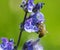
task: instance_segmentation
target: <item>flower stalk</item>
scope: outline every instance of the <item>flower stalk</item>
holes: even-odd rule
[[[24,19],[21,26],[22,27],[19,35],[17,43],[15,47],[14,46],[14,50],[17,50],[18,46],[19,46],[22,34],[22,33],[24,29],[24,25],[26,18],[28,12],[26,10],[25,14]]]

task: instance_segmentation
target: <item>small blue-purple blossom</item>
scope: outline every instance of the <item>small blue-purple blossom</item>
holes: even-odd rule
[[[33,4],[34,0],[30,0],[26,1],[27,0],[22,0],[22,2],[21,6],[25,11],[32,12],[34,6],[34,2]]]
[[[24,11],[26,8],[26,0],[22,0],[22,2],[20,6],[21,7],[22,7]]]
[[[34,0],[28,0],[28,5],[27,6],[28,12],[32,12],[34,5],[33,1],[34,3]]]
[[[34,50],[43,50],[43,47],[37,43],[38,44],[36,44],[33,46]]]
[[[25,31],[30,32],[38,32],[39,30],[39,28],[35,25],[38,23],[43,23],[44,21],[44,15],[40,12],[35,12],[37,13],[33,13],[29,16],[31,17],[25,21],[25,23],[24,27]]]
[[[23,50],[43,50],[43,47],[40,45],[38,43],[40,39],[38,38],[35,42],[33,39],[29,40],[26,42],[25,42],[23,46]]]
[[[0,45],[0,50],[13,50],[14,49],[14,45],[13,41],[10,41],[6,38],[1,38],[2,42]]]
[[[43,23],[44,21],[44,15],[40,12],[39,11],[37,12],[30,16],[33,16],[31,17],[33,21],[33,23],[37,24],[35,23],[41,23],[39,22]]]
[[[33,12],[37,12],[38,11],[43,7],[44,3],[38,3],[34,6],[33,11]]]
[[[38,29],[35,25],[32,25],[32,18],[31,18],[29,19],[25,22],[25,23],[24,27],[25,31],[30,32],[35,32],[36,31],[37,33]]]

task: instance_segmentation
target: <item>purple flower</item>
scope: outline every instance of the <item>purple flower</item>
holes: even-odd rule
[[[3,50],[13,50],[14,49],[14,45],[13,41],[9,41],[7,40],[9,39],[5,38],[0,39],[2,40],[2,44],[0,44],[0,49]]]
[[[2,41],[1,47],[4,48],[7,46],[8,40],[7,38],[3,38],[1,39]]]
[[[21,6],[23,9],[25,4],[26,6],[26,0],[22,0],[22,2],[20,6]]]
[[[23,48],[23,50],[43,50],[43,47],[40,45],[38,43],[40,39],[38,37],[38,39],[34,41],[33,39],[29,40],[28,41],[24,43]]]
[[[24,27],[25,31],[30,32],[38,32],[39,28],[35,25],[38,23],[43,23],[44,21],[44,15],[40,12],[35,12],[37,13],[33,13],[30,15],[30,19],[29,17],[25,22],[25,23]]]
[[[37,12],[39,10],[43,7],[44,3],[38,3],[34,6],[33,11],[33,12]]]
[[[33,46],[34,50],[43,50],[43,47],[41,46],[42,45],[36,44]]]
[[[41,12],[37,12],[33,14],[31,18],[32,18],[33,21],[32,24],[34,23],[34,26],[37,22],[38,23],[42,22],[40,23],[44,22],[44,16]]]
[[[4,50],[3,49],[0,45],[0,50]]]
[[[26,21],[24,27],[25,31],[30,32],[37,32],[38,30],[37,26],[33,25],[32,24],[32,18],[31,18],[27,20]]]
[[[34,6],[35,6],[33,2],[35,1],[33,0],[28,0],[28,5],[27,6],[28,12],[32,12]]]
[[[32,12],[34,6],[34,2],[33,4],[34,0],[30,0],[26,1],[27,0],[22,0],[22,2],[21,6],[25,11]]]

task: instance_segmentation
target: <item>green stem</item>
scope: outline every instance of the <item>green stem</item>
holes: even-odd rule
[[[17,44],[14,48],[14,50],[18,50],[17,49],[21,41],[22,31],[23,33],[24,28],[24,26],[26,18],[28,12],[25,12],[24,21],[23,19],[22,26],[23,28],[21,29],[18,39]]]

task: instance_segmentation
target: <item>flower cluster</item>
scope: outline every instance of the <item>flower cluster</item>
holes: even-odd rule
[[[14,48],[14,43],[12,39],[8,40],[7,38],[1,38],[2,42],[0,45],[0,50],[13,50]]]
[[[27,17],[24,25],[24,30],[28,32],[38,32],[39,30],[38,25],[37,27],[37,23],[43,23],[44,21],[44,16],[39,10],[43,7],[44,3],[40,3],[34,4],[34,0],[27,0],[29,1],[23,0],[21,6],[24,10],[29,12],[32,13],[28,16],[30,17]]]
[[[34,0],[22,0],[22,2],[20,6],[21,6],[25,13],[24,19],[20,27],[21,27],[20,33],[19,36],[17,43],[16,47],[15,45],[14,47],[14,40],[12,39],[8,40],[7,38],[1,38],[1,42],[2,41],[0,45],[0,50],[17,50],[18,47],[20,42],[21,37],[23,30],[24,30],[31,33],[31,32],[35,32],[39,34],[39,35],[38,39],[34,41],[33,39],[28,41],[24,43],[23,48],[22,50],[43,50],[43,47],[40,45],[38,43],[40,39],[44,34],[45,32],[45,28],[43,24],[45,19],[44,18],[43,12],[42,14],[40,11],[40,9],[43,7],[44,3],[40,3],[34,4]],[[27,14],[30,13],[30,14],[27,18]]]
[[[26,14],[25,18],[26,16],[24,23],[24,25],[21,24],[22,27],[21,28],[23,27],[24,30],[30,33],[33,32],[35,32],[39,34],[39,36],[37,40],[35,42],[33,39],[28,41],[24,43],[23,48],[22,50],[43,50],[43,47],[40,45],[38,43],[41,37],[43,37],[43,36],[46,31],[45,27],[44,22],[45,21],[43,13],[40,12],[40,11],[42,8],[44,4],[45,3],[40,3],[34,4],[34,0],[26,0],[28,1],[24,0],[23,0],[21,6],[25,12],[31,13],[30,14],[28,17]]]
[[[23,10],[30,12],[36,11],[41,9],[43,7],[44,3],[40,3],[34,4],[34,0],[29,0],[25,1],[27,0],[22,0],[22,2],[20,6],[24,9]]]
[[[40,39],[38,37],[38,39],[34,41],[34,39],[31,39],[24,43],[23,48],[22,50],[43,50],[43,47],[40,45],[38,43]]]

